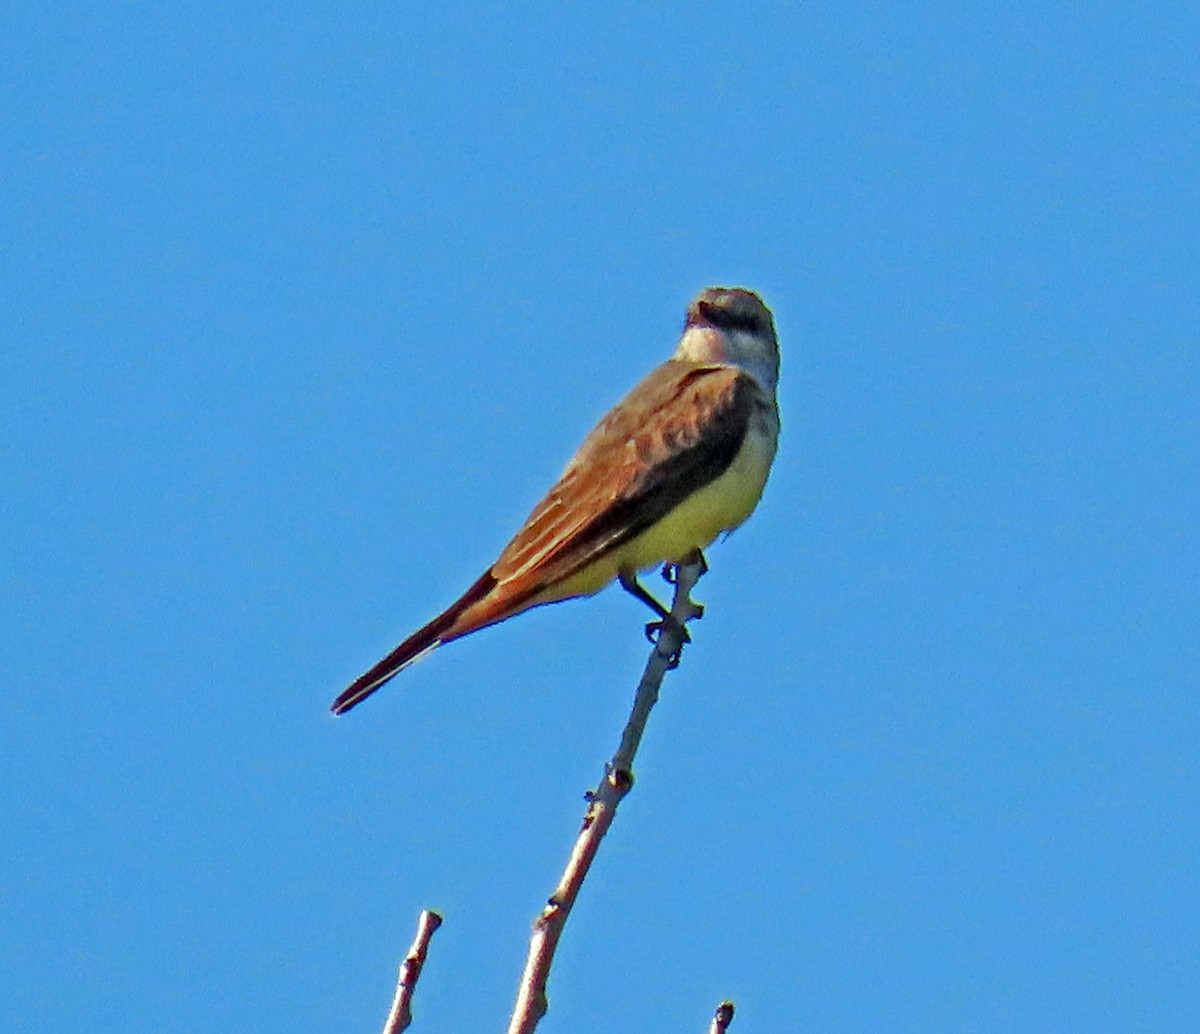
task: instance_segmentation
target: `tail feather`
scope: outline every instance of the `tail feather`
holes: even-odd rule
[[[496,580],[489,571],[482,576],[463,596],[437,617],[411,635],[379,662],[361,675],[336,698],[331,708],[336,716],[348,711],[385,684],[402,670],[445,642],[471,631],[479,625],[455,631],[454,626],[465,611],[485,597],[496,586]]]

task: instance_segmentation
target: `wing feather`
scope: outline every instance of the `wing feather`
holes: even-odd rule
[[[547,585],[573,575],[599,555],[636,537],[703,485],[723,474],[740,450],[754,409],[764,393],[752,377],[734,368],[671,360],[654,370],[590,433],[564,472],[490,570],[499,583],[508,583],[509,592],[533,595]]]

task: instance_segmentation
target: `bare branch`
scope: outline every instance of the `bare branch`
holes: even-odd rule
[[[725,1034],[732,1022],[734,1014],[734,1005],[732,1001],[727,1000],[718,1005],[709,1029],[709,1034]]]
[[[694,559],[675,568],[675,591],[670,614],[661,622],[654,647],[641,678],[619,748],[608,763],[599,786],[588,794],[588,805],[578,837],[556,890],[535,923],[528,956],[507,1034],[532,1034],[548,1007],[546,987],[556,948],[567,918],[604,837],[615,816],[616,809],[633,784],[633,762],[651,710],[658,699],[660,685],[667,670],[677,665],[686,637],[686,623],[703,612],[688,596],[705,569],[703,558],[698,552]]]
[[[408,1028],[412,1021],[411,1001],[425,961],[431,937],[444,920],[438,913],[424,909],[419,918],[417,934],[404,960],[399,968],[397,985],[391,1008],[381,1034],[395,1034]]]

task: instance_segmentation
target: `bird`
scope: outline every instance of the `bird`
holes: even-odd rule
[[[438,647],[537,606],[596,593],[614,580],[665,618],[668,612],[636,579],[639,571],[692,561],[720,535],[738,527],[758,505],[776,452],[780,426],[776,389],[779,373],[779,351],[774,317],[759,295],[745,288],[713,286],[700,291],[687,308],[683,331],[674,353],[633,388],[589,433],[559,478],[492,565],[457,600],[352,682],[332,703],[335,715],[349,711],[411,664]]]

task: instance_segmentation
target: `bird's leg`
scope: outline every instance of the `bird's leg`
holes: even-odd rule
[[[662,604],[637,580],[636,573],[621,571],[618,576],[619,583],[624,590],[649,607],[661,618],[666,618],[669,614],[669,610]]]
[[[649,607],[658,615],[659,619],[648,623],[645,627],[646,638],[652,643],[656,643],[658,635],[666,622],[674,622],[669,609],[662,604],[637,580],[636,573],[621,571],[618,576],[619,583],[623,589]],[[690,636],[686,628],[682,628],[683,640],[689,642]]]
[[[708,564],[701,549],[696,549],[682,559],[673,564],[669,562],[662,567],[661,575],[668,584],[677,585],[680,567],[698,564],[700,577],[708,571]],[[668,614],[664,614],[661,620],[647,624],[645,631],[649,641],[656,644],[663,629],[668,623],[678,625],[677,619]],[[689,600],[692,611],[692,618],[698,619],[704,616],[704,606]],[[687,643],[692,640],[685,624],[680,627],[682,643]],[[677,652],[669,659],[668,668],[672,669],[678,666],[681,654]]]
[[[667,583],[672,585],[676,584],[678,567],[698,563],[700,567],[700,575],[702,576],[708,572],[709,568],[702,550],[696,549],[679,563],[675,564],[665,564],[660,574]],[[694,616],[697,620],[703,616],[704,608],[702,604],[695,604],[696,612]]]

